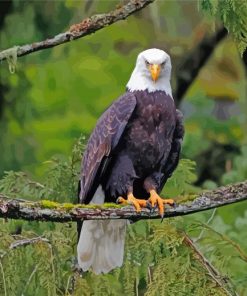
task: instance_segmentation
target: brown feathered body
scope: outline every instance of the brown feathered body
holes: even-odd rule
[[[126,196],[127,192],[133,190],[134,196],[141,198],[148,198],[147,190],[145,180],[155,172],[161,171],[159,165],[163,159],[168,157],[171,147],[176,120],[175,115],[176,115],[173,100],[163,92],[158,91],[150,94],[146,91],[139,91],[134,93],[136,100],[136,106],[123,134],[112,160],[111,164],[106,172],[106,177],[103,181],[103,190],[105,190],[108,201],[115,201],[118,196]]]
[[[126,197],[128,192],[133,191],[135,196],[141,198],[148,198],[149,194],[147,193],[150,188],[154,188],[160,192],[165,182],[177,165],[180,151],[179,139],[181,141],[183,134],[183,130],[181,120],[181,113],[176,110],[173,99],[163,91],[148,92],[148,90],[143,91],[127,92],[110,106],[103,114],[99,120],[88,142],[88,145],[83,160],[81,181],[80,202],[89,203],[93,197],[99,185],[101,185],[105,194],[105,201],[114,203],[119,196]]]
[[[178,163],[183,133],[182,117],[180,112],[176,110],[172,97],[161,91],[150,92],[146,91],[139,91],[127,92],[112,104],[102,115],[88,141],[82,164],[82,171],[79,186],[79,203],[92,203],[115,202],[119,196],[126,197],[129,192],[133,192],[134,196],[144,199],[148,198],[150,189],[155,189],[157,193],[161,191],[166,181],[171,175]],[[81,229],[81,223],[78,224],[79,240],[77,248],[79,266],[85,271],[91,269],[96,273],[106,273],[113,269],[122,265],[124,252],[124,241],[126,225],[126,220],[99,220],[95,221],[85,221]]]

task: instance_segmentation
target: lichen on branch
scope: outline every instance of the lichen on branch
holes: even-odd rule
[[[125,19],[134,13],[142,9],[149,4],[156,0],[131,0],[123,6],[119,6],[114,10],[108,13],[102,14],[97,14],[91,17],[87,18],[81,22],[77,24],[72,25],[69,30],[63,33],[58,34],[51,38],[41,41],[16,47],[18,57],[22,56],[38,51],[49,48],[54,47],[59,45],[85,36],[93,33],[101,29],[118,21]],[[13,49],[13,48],[5,50],[0,53],[0,61],[7,59],[6,52]]]
[[[13,47],[0,52],[0,61],[6,59],[8,63],[10,73],[13,74],[15,71],[17,62],[17,58],[19,46],[15,46]]]
[[[76,205],[68,203],[60,203],[44,200],[36,202],[27,201],[22,199],[10,199],[0,194],[0,217],[6,218],[30,220],[61,222],[104,219],[129,219],[134,221],[142,219],[159,219],[160,217],[157,209],[151,212],[149,209],[144,209],[140,212],[136,212],[132,206],[120,206],[115,204],[93,205]],[[166,209],[164,218],[186,215],[222,206],[229,204],[247,200],[247,181],[219,188],[215,190],[203,192],[195,196],[195,198],[192,202],[180,203],[174,207],[170,207]]]

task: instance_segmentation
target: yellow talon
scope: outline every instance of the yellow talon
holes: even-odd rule
[[[135,207],[136,211],[136,212],[140,212],[142,207],[146,207],[147,203],[147,201],[142,199],[138,199],[134,197],[133,193],[129,193],[127,196],[127,200],[122,197],[119,197],[117,201],[117,203],[122,204],[131,204]]]
[[[164,212],[165,208],[164,209],[164,204],[174,205],[174,200],[172,199],[162,199],[153,188],[151,191],[150,189],[150,198],[148,200],[153,208],[156,204],[158,206],[159,212],[162,218],[164,216]]]

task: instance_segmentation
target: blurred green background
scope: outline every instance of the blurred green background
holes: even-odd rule
[[[110,103],[125,91],[125,86],[134,67],[137,54],[144,49],[155,47],[166,50],[171,56],[173,67],[173,88],[179,71],[180,63],[201,40],[205,34],[214,32],[218,25],[209,17],[204,15],[196,1],[157,1],[124,21],[119,22],[82,39],[18,58],[15,74],[10,74],[7,62],[1,62],[0,69],[0,174],[1,180],[0,189],[12,196],[19,192],[24,193],[20,197],[39,198],[51,198],[61,201],[75,201],[76,174],[80,160],[80,151],[100,115]],[[184,97],[179,107],[183,111],[186,132],[183,145],[182,158],[197,162],[195,170],[193,163],[184,161],[174,179],[168,185],[167,191],[172,195],[195,192],[203,188],[209,189],[247,179],[247,111],[245,66],[231,36],[227,36],[215,49],[213,55],[202,69]],[[10,47],[42,40],[69,29],[70,26],[95,13],[103,13],[114,9],[119,1],[25,1],[13,0],[0,2],[0,48],[5,49]],[[246,256],[247,250],[247,202],[219,209],[189,216],[178,221],[191,236],[198,237],[203,229],[202,224],[212,218],[209,224],[211,228],[204,231],[198,242],[202,251],[220,270],[224,276],[231,278],[235,287],[241,295],[247,295],[247,257],[239,256],[238,249]],[[56,244],[74,244],[60,254],[63,258],[72,257],[76,241],[75,226],[49,223],[3,222],[2,235],[5,240],[0,247],[4,250],[13,239],[11,234],[21,228],[26,236],[45,233]],[[57,286],[50,288],[42,285],[37,278],[28,282],[28,287],[24,284],[36,263],[29,259],[25,269],[15,270],[16,287],[7,282],[2,291],[8,290],[7,295],[22,295],[18,291],[25,291],[24,295],[70,295],[66,285],[70,285],[70,267],[55,264],[66,271],[60,275],[56,274],[60,280],[54,280]],[[34,189],[26,188],[25,178],[46,184],[54,177],[56,169],[60,174],[56,179],[59,195],[46,196],[47,190],[40,193],[38,184]],[[128,295],[124,289],[126,282],[122,281],[122,288],[118,287],[96,293],[94,285],[89,283],[95,280],[91,278],[79,284],[81,290],[88,286],[89,292],[80,295]],[[140,281],[140,295],[151,295],[149,285]],[[192,290],[182,291],[180,286],[180,295],[206,295]],[[219,235],[215,231],[238,244],[236,248]],[[77,167],[73,167],[72,151],[77,155],[75,160]],[[140,222],[133,228],[139,230],[142,234],[142,227]],[[22,254],[24,258],[32,247],[27,247]],[[17,254],[13,254],[12,263],[4,263],[12,267]],[[180,178],[186,179],[182,184],[178,190],[174,186],[180,185]],[[8,171],[26,172],[18,176]],[[68,172],[71,167],[74,175],[68,177]],[[134,283],[128,294],[137,289]],[[211,292],[207,295],[221,295],[220,292]],[[80,136],[80,143],[73,149],[74,145]],[[15,273],[9,267],[9,277]],[[54,233],[60,233],[62,237],[58,239]],[[35,293],[32,289],[35,285],[39,287]],[[120,272],[113,274],[111,278],[119,276]],[[102,276],[102,281],[110,279]],[[71,191],[67,191],[65,186],[70,187]],[[145,277],[139,272],[140,278]]]

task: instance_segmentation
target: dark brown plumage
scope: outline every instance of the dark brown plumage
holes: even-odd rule
[[[133,190],[135,196],[141,198],[149,198],[148,190],[153,187],[160,193],[166,181],[170,176],[177,165],[183,136],[182,114],[175,107],[173,99],[163,91],[158,91],[150,93],[146,91],[136,91],[134,92],[127,92],[112,104],[103,114],[100,118],[90,138],[83,158],[81,179],[80,184],[80,202],[86,203],[90,202],[99,185],[102,185],[107,201],[115,202],[120,195],[126,197],[129,191]]]

